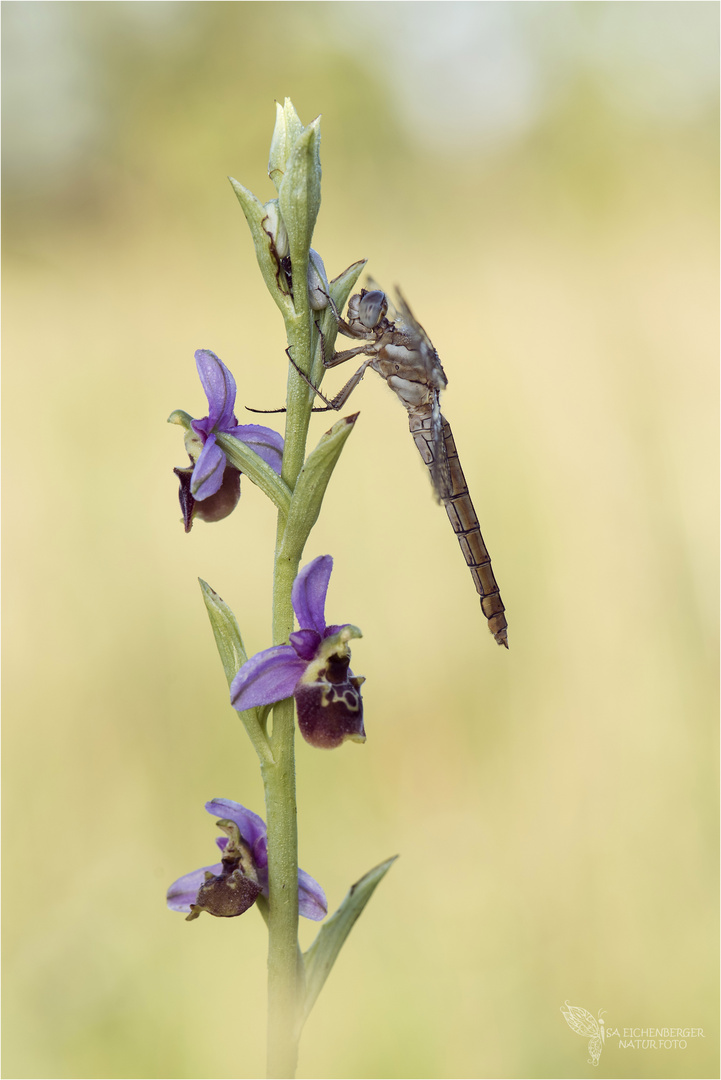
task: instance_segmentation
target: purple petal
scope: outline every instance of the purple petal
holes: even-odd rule
[[[271,429],[258,425],[240,425],[228,429],[227,433],[234,436],[248,445],[268,464],[280,475],[281,471],[284,443],[283,437],[277,432]]]
[[[169,888],[167,892],[167,906],[173,910],[186,913],[190,912],[191,904],[195,903],[198,891],[205,880],[205,871],[210,871],[215,875],[219,875],[222,870],[222,864],[216,864],[204,867],[189,873],[176,880]]]
[[[209,416],[201,419],[191,419],[191,427],[195,434],[199,436],[201,443],[204,444],[208,436],[212,433],[213,423]]]
[[[253,856],[260,875],[266,873],[266,892],[267,890],[267,867],[268,863],[267,848],[267,838],[264,836],[257,840],[253,848]]]
[[[266,842],[267,830],[265,822],[256,814],[234,801],[223,798],[216,798],[204,804],[206,811],[218,818],[228,819],[234,822],[238,827],[241,837],[250,848],[255,863],[258,868],[267,867],[267,853]],[[223,837],[225,841],[223,848],[227,845],[227,837]]]
[[[217,445],[215,435],[209,435],[194,467],[191,482],[191,493],[196,501],[201,501],[217,493],[221,486],[226,465],[226,456]]]
[[[278,645],[262,651],[256,654],[243,665],[231,684],[231,703],[238,711],[257,706],[271,704],[291,696],[307,666],[306,662],[300,659],[290,645]]]
[[[299,887],[299,914],[311,920],[319,922],[327,915],[327,900],[323,889],[312,877],[299,867],[298,875]]]
[[[290,643],[299,657],[306,661],[312,660],[315,656],[321,641],[321,636],[316,630],[306,629],[293,632],[289,636]]]
[[[212,422],[212,427],[220,431],[225,431],[235,424],[234,412],[236,392],[236,385],[232,374],[219,358],[211,350],[200,350],[195,351],[195,360],[199,376],[208,400],[209,418]]]
[[[329,580],[333,565],[333,558],[329,555],[318,557],[302,569],[296,578],[292,588],[292,604],[301,629],[315,629],[322,637],[326,627],[324,609]]]

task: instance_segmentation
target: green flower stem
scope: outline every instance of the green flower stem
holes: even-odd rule
[[[311,413],[313,392],[293,365],[289,364],[286,412],[285,446],[283,458],[282,477],[288,487],[293,490],[304,461],[306,443]],[[293,361],[304,371],[309,374],[311,367],[311,333],[309,309],[306,304],[305,318],[297,316],[287,321],[286,328],[290,351]]]
[[[302,986],[299,979],[298,960],[298,872],[294,748],[294,702],[290,698],[274,708],[272,741],[274,764],[262,767],[266,798],[269,890],[268,917],[269,950],[268,955],[268,1010],[267,1077],[280,1080],[294,1077],[297,1062],[298,1022]]]
[[[268,959],[268,1019],[267,1074],[269,1078],[291,1078],[295,1075],[303,993],[303,967],[298,945],[298,889],[297,818],[294,746],[295,729],[294,700],[288,699],[275,706],[270,741],[273,762],[262,765],[266,804],[269,888],[268,921],[269,946]],[[274,573],[273,608],[273,644],[286,643],[295,626],[290,591],[297,575],[305,537],[284,545],[289,514],[279,508]],[[303,466],[311,406],[308,387],[290,364],[282,479],[292,492]],[[288,339],[295,362],[306,371],[310,369],[311,332],[306,289],[298,289],[296,295],[305,293],[306,317],[288,319]]]

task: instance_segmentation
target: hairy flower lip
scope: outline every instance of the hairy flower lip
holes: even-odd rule
[[[229,821],[237,826],[241,840],[250,852],[261,893],[268,897],[268,887],[267,826],[261,817],[232,800],[217,798],[205,803],[205,810],[216,817]],[[190,913],[207,872],[219,877],[224,869],[221,862],[185,874],[171,885],[167,893],[167,906],[173,910],[184,913]],[[327,901],[323,888],[308,874],[299,867],[298,874],[299,896],[299,913],[312,921],[321,921],[327,913]],[[215,838],[218,847],[223,854],[230,843],[228,835]]]
[[[186,917],[186,921],[193,921],[205,912],[217,917],[236,917],[250,908],[262,892],[250,850],[241,837],[238,825],[230,819],[219,819],[215,825],[228,836],[222,855],[220,874],[216,874],[206,871],[195,900],[190,906],[190,912]]]

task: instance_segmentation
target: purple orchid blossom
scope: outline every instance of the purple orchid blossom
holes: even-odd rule
[[[365,678],[353,675],[349,668],[351,654],[347,644],[350,639],[362,636],[358,628],[350,624],[327,626],[325,620],[325,602],[333,561],[330,555],[315,558],[299,573],[293,585],[291,599],[300,629],[290,634],[289,644],[281,644],[259,652],[243,665],[231,684],[231,701],[236,711],[272,704],[291,696],[295,697],[300,731],[306,741],[318,748],[335,748],[345,741],[366,742],[360,687]]]
[[[167,906],[173,910],[185,913],[188,921],[198,917],[202,911],[221,917],[231,917],[241,914],[250,907],[261,894],[268,898],[267,826],[259,816],[232,800],[217,798],[205,803],[205,810],[222,820],[217,824],[228,834],[215,840],[223,855],[222,863],[198,869],[181,877],[170,886],[167,893]],[[327,915],[327,900],[322,887],[300,867],[298,873],[299,914],[313,921],[321,921]]]
[[[180,500],[186,532],[190,531],[194,517],[209,521],[221,520],[235,508],[240,496],[240,472],[228,463],[224,452],[217,444],[217,434],[231,435],[247,444],[280,475],[281,470],[284,441],[281,435],[272,429],[255,424],[239,425],[235,413],[236,385],[232,373],[211,350],[200,349],[195,352],[196,367],[208,401],[208,416],[201,419],[192,419],[186,437],[186,448],[191,460],[190,468],[174,470],[180,481]]]

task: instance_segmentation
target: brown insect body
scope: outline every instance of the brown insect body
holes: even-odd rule
[[[399,292],[399,313],[388,319],[389,299],[381,289],[361,290],[350,298],[346,320],[336,313],[340,332],[351,338],[361,339],[364,344],[336,354],[324,365],[329,368],[339,365],[354,356],[363,354],[368,357],[335,398],[326,405],[339,410],[370,367],[383,377],[408,411],[410,429],[417,447],[429,471],[437,500],[444,505],[480,597],[482,609],[496,642],[508,649],[507,624],[499,589],[461,466],[450,426],[440,412],[439,395],[448,383],[436,350]]]

